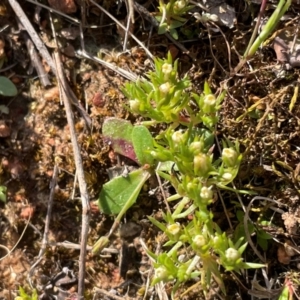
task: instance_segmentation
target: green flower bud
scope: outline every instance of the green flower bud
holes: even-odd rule
[[[181,143],[184,143],[184,132],[183,134],[181,130],[177,131],[175,131],[172,135],[172,139],[175,145],[177,145]]]
[[[199,154],[202,151],[203,147],[203,142],[198,141],[197,142],[193,142],[189,145],[189,149],[191,153],[192,152],[195,155]]]
[[[212,241],[212,245],[214,249],[220,253],[224,253],[228,247],[228,240],[224,233],[222,234],[220,234],[216,233],[214,237],[213,235]]]
[[[225,252],[225,256],[228,262],[228,263],[233,264],[237,262],[237,260],[241,258],[241,255],[240,254],[236,249],[232,248],[228,248]]]
[[[230,148],[224,148],[222,152],[222,159],[226,166],[231,167],[235,167],[237,163],[238,155],[238,154],[234,149]]]
[[[212,94],[209,94],[204,97],[202,110],[203,110],[204,113],[210,113],[215,110],[216,101],[216,97]]]
[[[164,267],[162,266],[155,269],[155,279],[161,281],[167,281],[168,279],[168,270]]]
[[[201,153],[195,156],[193,161],[194,163],[194,171],[195,175],[202,177],[204,177],[208,176],[208,172],[209,172],[211,168],[211,164],[209,156],[208,156],[205,154]]]
[[[185,196],[186,195],[186,191],[184,185],[183,184],[179,184],[177,188],[177,193],[180,195]]]
[[[187,190],[188,191],[189,191],[193,190],[194,186],[195,185],[191,182],[189,182],[189,184],[188,182],[186,186]]]
[[[219,249],[220,247],[220,250],[223,243],[223,241],[221,237],[219,236],[214,236],[213,241],[214,248]]]
[[[184,8],[186,5],[186,1],[182,0],[178,0],[180,1],[176,1],[174,4],[174,11],[177,12]]]
[[[136,98],[135,100],[130,100],[129,103],[130,108],[132,112],[137,113],[139,112],[140,104],[140,100],[139,102]]]

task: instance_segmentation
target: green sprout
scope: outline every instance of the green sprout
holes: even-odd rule
[[[38,300],[38,295],[36,289],[33,289],[32,294],[31,296],[26,293],[24,289],[20,286],[19,289],[19,296],[16,297],[15,300]]]
[[[193,8],[193,6],[189,4],[189,0],[171,0],[166,4],[161,0],[160,0],[158,10],[159,8],[159,15],[156,16],[156,19],[160,22],[159,27],[158,33],[163,34],[169,32],[174,39],[178,39],[178,33],[176,28],[181,27],[188,20],[184,16],[187,12]]]

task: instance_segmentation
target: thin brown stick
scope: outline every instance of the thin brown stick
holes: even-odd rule
[[[93,0],[90,0],[92,3],[107,15],[119,26],[125,31],[126,31],[125,25],[124,27],[123,24],[122,24],[113,16],[106,10],[100,5]],[[152,54],[138,38],[129,31],[128,32],[128,33],[131,37],[132,38],[144,49],[149,58],[153,59],[153,55]]]
[[[25,32],[23,32],[21,33],[26,45],[28,51],[29,57],[30,55],[31,62],[37,73],[40,80],[40,81],[44,87],[50,86],[51,84],[48,75],[45,70],[43,66],[39,56],[36,50],[32,41],[29,37],[29,35]]]
[[[56,182],[57,182],[58,169],[57,165],[55,165],[52,178],[50,185],[50,193],[47,208],[47,212],[45,220],[45,225],[42,243],[39,253],[38,258],[34,264],[32,265],[28,274],[28,280],[31,286],[32,286],[31,279],[33,272],[36,267],[41,261],[46,250],[46,248],[48,244],[48,236],[49,232],[51,215],[52,213],[53,201],[55,193]]]
[[[69,88],[67,83],[60,58],[59,52],[54,52],[54,59],[56,66],[57,70],[58,84],[61,85],[62,96],[66,112],[66,115],[70,131],[71,140],[73,148],[74,153],[74,157],[78,179],[80,193],[82,205],[82,220],[81,241],[81,245],[79,261],[78,291],[78,299],[84,299],[84,289],[85,267],[85,261],[87,250],[87,240],[89,227],[90,211],[89,194],[88,196],[87,185],[85,179],[82,160],[79,146],[77,140],[74,123],[74,119],[71,107],[71,104],[68,97],[67,89]]]
[[[70,89],[68,84],[66,80],[64,81],[66,87],[65,92],[68,98],[71,102],[78,110],[82,117],[85,121],[88,128],[91,128],[92,122],[88,114],[83,107],[72,90]],[[56,34],[55,28],[53,22],[52,16],[50,13],[50,21],[52,32],[54,39],[57,50],[58,49],[57,32]],[[62,89],[62,85],[57,86],[59,87],[60,95],[62,94],[61,87]]]
[[[123,43],[123,51],[126,51],[130,27],[135,21],[134,17],[134,13],[133,0],[127,0],[125,2],[127,9],[127,14],[128,12],[127,19],[127,23],[126,28],[125,35]]]
[[[94,61],[98,63],[99,63],[105,67],[110,69],[119,74],[125,78],[132,81],[136,81],[138,78],[138,76],[132,72],[126,70],[119,67],[114,64],[107,62],[95,56],[90,55],[89,53],[84,50],[82,51],[79,50],[78,49],[77,54],[83,57]]]
[[[19,4],[16,0],[8,0],[17,17],[18,17],[20,21],[28,33],[39,52],[46,62],[47,62],[51,69],[54,74],[56,73],[55,65],[52,58],[45,45],[39,37],[34,28],[27,17],[23,10]]]
[[[55,193],[55,189],[57,182],[58,171],[58,167],[56,164],[54,167],[52,179],[50,185],[50,192],[48,204],[47,209],[47,213],[45,221],[45,226],[44,233],[43,237],[42,244],[39,254],[39,256],[40,258],[43,254],[45,252],[48,241],[48,237],[50,225],[50,220],[52,212],[53,202],[54,197]]]

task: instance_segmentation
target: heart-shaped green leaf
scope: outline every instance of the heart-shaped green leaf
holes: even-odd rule
[[[112,148],[115,152],[131,159],[132,160],[137,162],[137,158],[132,144],[132,135],[133,125],[129,121],[117,118],[111,117],[113,118],[108,118],[104,121],[102,129],[103,139],[104,137],[105,142],[109,143]]]
[[[118,214],[120,218],[135,202],[139,194],[141,189],[146,181],[150,176],[150,174],[147,170],[139,169],[130,173],[126,177],[120,176],[115,178],[103,185],[102,189],[100,193],[98,202],[100,210],[106,214]]]
[[[17,89],[13,82],[9,79],[7,77],[1,76],[0,77],[0,95],[7,96],[16,96],[17,94]]]

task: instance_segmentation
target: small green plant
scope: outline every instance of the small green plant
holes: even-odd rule
[[[35,289],[32,291],[32,295],[31,296],[26,293],[24,289],[20,286],[19,289],[19,296],[16,297],[15,300],[38,300],[38,295],[36,290]]]
[[[17,91],[16,87],[11,80],[6,77],[2,76],[0,76],[0,96],[15,96],[17,95]]]
[[[169,0],[166,5],[162,0],[160,0],[158,10],[159,8],[159,15],[156,16],[156,19],[160,22],[158,32],[159,34],[163,34],[167,32],[171,32],[170,33],[174,39],[178,39],[178,33],[176,29],[182,26],[187,20],[187,19],[183,17],[187,12],[193,8],[193,6],[188,4],[188,0]]]
[[[245,51],[244,58],[248,58],[252,57],[263,42],[272,34],[278,23],[282,17],[289,8],[291,4],[291,0],[280,0],[275,10],[264,27],[263,28],[258,36],[255,40],[254,43],[251,37],[247,50]],[[255,29],[254,32],[253,39],[254,37],[257,32]],[[257,23],[258,27],[260,25],[258,21]],[[267,1],[262,1],[265,2]],[[263,3],[262,6],[263,8]]]
[[[117,218],[120,222],[120,217],[136,200],[142,185],[155,170],[160,176],[172,183],[177,193],[166,200],[171,201],[179,200],[174,211],[163,213],[163,223],[151,217],[148,218],[167,236],[167,241],[164,245],[168,250],[159,254],[155,254],[148,250],[148,255],[154,259],[155,274],[152,283],[173,281],[173,295],[181,284],[195,277],[200,277],[204,293],[207,289],[213,277],[225,295],[226,291],[220,272],[220,265],[226,270],[239,273],[244,269],[261,267],[265,265],[245,262],[242,256],[247,246],[242,235],[234,239],[227,236],[214,221],[208,206],[213,202],[215,187],[230,189],[227,185],[232,182],[237,175],[242,158],[238,142],[233,143],[227,139],[223,140],[221,149],[216,150],[214,128],[218,121],[218,112],[226,91],[215,96],[206,82],[201,95],[191,92],[191,84],[187,76],[180,78],[177,71],[178,61],[173,62],[170,53],[166,60],[155,59],[155,70],[147,74],[147,79],[141,79],[134,83],[127,83],[123,91],[129,100],[129,109],[144,118],[143,125],[126,125],[114,119],[103,125],[103,133],[115,151],[132,159],[141,165],[141,169],[137,170],[125,177],[121,175],[104,185],[99,198],[99,206],[105,213],[119,213]],[[153,137],[146,126],[161,124],[166,128]],[[105,209],[111,201],[117,209]]]
[[[280,0],[275,10],[262,29],[258,36],[256,36],[258,31],[259,26],[262,25],[260,21],[265,10],[266,5],[267,1],[263,0],[261,3],[261,7],[255,28],[254,29],[250,40],[244,54],[242,59],[236,67],[234,71],[236,73],[241,69],[248,59],[250,59],[255,54],[258,49],[267,39],[274,31],[277,25],[282,17],[289,8],[291,4],[292,0]]]
[[[6,186],[2,186],[1,184],[0,189],[0,201],[4,202],[5,203],[7,198],[6,193],[7,191],[7,187]]]

